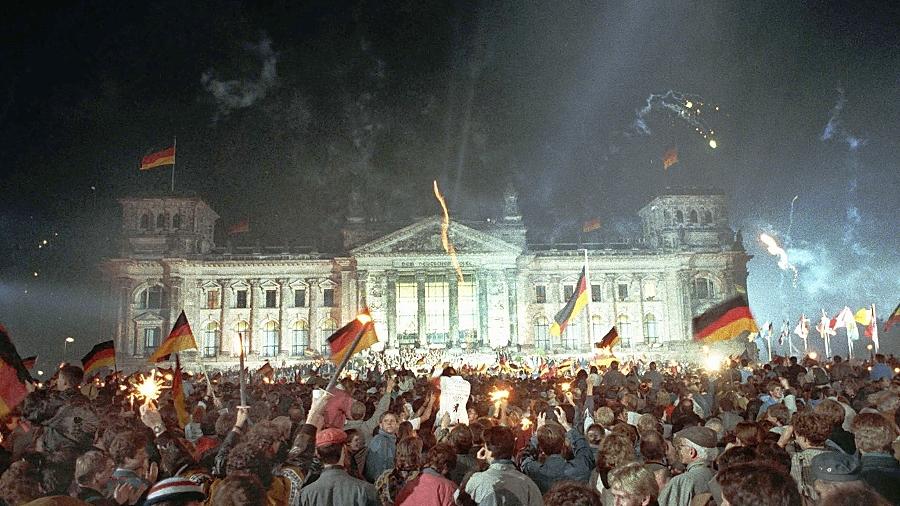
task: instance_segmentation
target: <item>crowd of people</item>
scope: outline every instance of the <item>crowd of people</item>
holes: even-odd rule
[[[367,353],[366,365],[356,365],[325,393],[333,368],[306,367],[256,376],[241,388],[237,375],[182,375],[185,411],[177,409],[173,390],[166,390],[156,399],[135,402],[122,374],[86,379],[80,367],[63,365],[53,380],[33,390],[0,425],[0,504],[193,505],[526,505],[666,505],[900,505],[900,444],[898,438],[900,379],[893,357],[876,356],[869,361],[776,359],[766,365],[733,358],[716,370],[651,362],[578,366],[550,375],[526,374],[516,365],[489,369],[442,364],[437,354],[406,353],[389,358]],[[472,386],[466,407],[469,422],[454,423],[441,408],[440,376],[462,376]]]

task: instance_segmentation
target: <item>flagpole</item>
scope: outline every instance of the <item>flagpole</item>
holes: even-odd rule
[[[588,330],[588,341],[590,346],[592,346],[594,337],[593,334],[593,329],[591,317],[590,305],[592,301],[592,290],[590,282],[590,278],[588,264],[588,256],[587,249],[585,246],[584,251],[584,259],[585,279],[587,295],[588,296],[587,303],[585,307]]]
[[[767,352],[768,362],[771,362],[772,358],[772,349],[771,351],[772,343],[772,334],[773,328],[770,326],[767,330]]]
[[[361,325],[359,330],[349,348],[344,355],[335,372],[325,389],[326,392],[330,392],[334,388],[341,373],[346,366],[358,345],[362,337],[366,330],[366,326],[369,322],[365,323],[360,322]]]
[[[848,356],[848,360],[852,360],[853,356],[853,346],[850,331],[849,325],[856,325],[855,319],[851,321],[853,322],[848,322],[845,330],[847,331]]]
[[[176,163],[177,157],[177,136],[173,136],[173,160],[171,176],[171,193],[174,194],[175,170]]]
[[[241,407],[248,407],[246,400],[246,382],[244,374],[245,361],[244,352],[243,332],[238,332],[240,348],[239,359],[239,365],[240,369],[239,374],[239,388]]]

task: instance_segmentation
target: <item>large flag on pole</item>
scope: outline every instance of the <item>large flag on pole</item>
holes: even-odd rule
[[[858,329],[856,325],[855,315],[849,307],[845,306],[836,318],[837,322],[835,328],[845,328],[848,339],[854,341],[859,339]]]
[[[892,327],[900,322],[900,304],[898,304],[894,311],[891,314],[885,323],[884,332],[889,332]]]
[[[26,383],[31,381],[31,376],[24,366],[20,357],[5,328],[0,324],[0,418],[2,418],[14,409],[28,394]]]
[[[693,318],[692,323],[694,341],[708,343],[727,340],[749,333],[758,332],[759,330],[752,316],[746,296],[740,295],[723,302],[711,308],[702,314]]]
[[[563,308],[555,315],[553,323],[550,328],[550,334],[554,336],[560,336],[565,330],[568,325],[580,312],[589,303],[590,292],[587,287],[587,280],[586,269],[583,267],[573,293]]]
[[[113,341],[109,340],[96,345],[81,359],[85,376],[86,376],[103,367],[115,368],[115,350]]]
[[[879,342],[876,310],[874,302],[871,306],[871,319],[870,323],[866,329],[865,334],[872,339],[873,344],[876,352],[880,351],[879,350]]]
[[[794,333],[802,339],[807,340],[809,333],[809,319],[805,317],[802,313],[801,316],[796,327],[795,326]]]
[[[174,165],[175,163],[176,148],[173,145],[172,147],[150,154],[142,158],[139,170],[147,170],[166,165]]]
[[[373,321],[366,310],[358,317],[339,329],[327,339],[330,350],[330,358],[336,365],[340,364],[344,357],[351,352],[350,348],[357,335],[362,334],[359,343],[352,351],[353,354],[357,353],[374,345],[378,340]],[[364,314],[367,318],[361,318]]]
[[[182,311],[175,323],[169,335],[151,356],[148,360],[153,363],[169,360],[171,354],[191,349],[197,349],[197,345],[184,311]]]

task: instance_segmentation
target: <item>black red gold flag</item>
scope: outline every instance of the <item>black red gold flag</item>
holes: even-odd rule
[[[168,360],[171,354],[191,349],[197,349],[197,345],[184,311],[182,311],[175,323],[171,332],[159,347],[151,356],[148,360],[152,363]]]
[[[95,345],[81,360],[85,376],[103,367],[115,368],[115,350],[113,341],[109,340]]]
[[[693,318],[692,323],[694,341],[707,343],[732,339],[745,333],[758,332],[759,330],[751,314],[748,302],[745,296],[739,295],[723,302],[711,308],[702,314]]]

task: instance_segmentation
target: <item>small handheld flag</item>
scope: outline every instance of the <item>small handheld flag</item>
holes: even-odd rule
[[[35,355],[28,357],[22,359],[22,363],[25,368],[30,370],[31,369],[35,367],[37,356]]]
[[[893,326],[900,322],[900,304],[898,304],[894,311],[891,313],[890,317],[886,320],[884,328],[884,332],[889,332]]]
[[[617,331],[617,329],[614,325],[608,332],[601,340],[601,341],[595,344],[595,348],[602,349],[607,348],[611,350],[613,346],[620,342],[620,338]]]
[[[327,338],[327,342],[331,352],[330,358],[336,365],[341,363],[345,356],[349,354],[354,354],[370,347],[379,341],[374,328],[374,324],[367,310],[359,315],[359,316]],[[362,333],[361,338],[353,350],[350,349],[356,337]]]
[[[745,333],[758,332],[759,330],[751,314],[748,302],[745,296],[741,295],[725,301],[711,308],[704,313],[692,319],[694,341],[708,343],[732,339]]]
[[[582,226],[582,232],[587,233],[591,232],[600,228],[602,224],[600,218],[595,218],[584,222]]]
[[[154,363],[168,360],[171,354],[191,349],[197,349],[197,345],[184,311],[182,311],[175,323],[171,332],[155,352],[149,358],[149,362]]]
[[[234,224],[228,228],[227,233],[229,235],[234,235],[239,234],[246,233],[250,231],[250,226],[249,219],[244,219]]]
[[[115,354],[114,341],[110,340],[95,345],[81,360],[85,376],[98,370],[103,367],[115,368]]]

